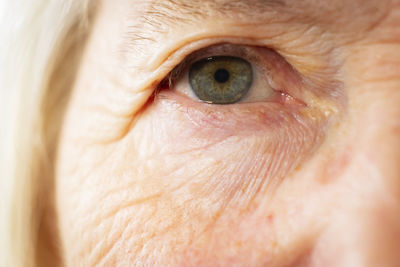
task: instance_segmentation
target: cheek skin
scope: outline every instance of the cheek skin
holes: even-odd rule
[[[148,147],[142,147],[142,153],[136,152],[144,162],[154,162],[156,172],[163,168],[167,173],[161,176],[161,182],[166,189],[175,187],[174,180],[187,182],[201,182],[210,186],[210,190],[214,190],[218,193],[217,198],[223,198],[218,191],[216,185],[220,184],[230,190],[231,184],[245,195],[252,194],[243,190],[247,185],[257,179],[265,185],[277,182],[302,161],[318,144],[318,140],[322,133],[322,125],[317,125],[307,117],[299,115],[302,110],[307,108],[300,106],[288,106],[281,104],[267,103],[233,106],[214,106],[194,102],[171,92],[161,92],[155,99],[151,106],[142,114],[132,130],[135,147],[139,147],[141,142],[154,143]],[[173,174],[170,179],[163,179],[170,171],[176,169],[185,169],[183,177],[178,178]],[[186,166],[182,166],[183,161]]]
[[[301,254],[306,245],[289,256],[277,245],[285,241],[286,250],[296,246],[299,239],[303,240],[309,238],[301,234],[293,234],[303,231],[312,237],[312,233],[299,227],[284,227],[289,215],[277,196],[277,203],[267,207],[259,208],[270,201],[272,195],[277,187],[289,173],[309,156],[310,152],[315,149],[322,134],[324,121],[321,116],[320,124],[301,114],[306,114],[304,106],[267,103],[247,105],[215,107],[193,102],[173,93],[161,92],[152,105],[142,116],[133,132],[151,128],[155,129],[145,134],[158,141],[153,153],[156,157],[145,157],[143,162],[150,162],[154,168],[149,177],[161,177],[155,182],[161,184],[172,203],[167,206],[174,206],[173,214],[181,214],[183,218],[191,218],[187,221],[178,218],[176,229],[171,228],[169,235],[171,239],[181,236],[186,242],[175,254],[177,262],[183,265],[213,264],[225,266],[230,264],[261,263],[288,264]],[[182,236],[181,229],[188,229],[189,236]],[[153,244],[157,247],[167,240]],[[163,175],[159,174],[159,169],[165,169]],[[241,250],[241,255],[237,255],[237,250]],[[177,246],[172,240],[171,245]],[[253,232],[248,229],[258,229]]]
[[[126,136],[117,142],[106,145],[77,146],[66,137],[60,154],[58,170],[58,200],[62,225],[64,245],[75,248],[67,251],[71,266],[82,264],[108,266],[117,262],[127,266],[136,263],[165,265],[173,263],[179,266],[204,264],[221,265],[252,263],[288,264],[300,257],[307,248],[305,240],[311,239],[314,233],[304,230],[308,223],[299,223],[295,228],[285,224],[297,212],[292,200],[288,211],[281,197],[274,197],[276,203],[268,204],[278,185],[317,148],[327,119],[322,115],[309,117],[308,107],[297,103],[279,102],[245,104],[230,106],[212,106],[195,102],[173,92],[161,91],[137,118]],[[286,250],[296,251],[288,256]],[[300,214],[296,220],[302,221]],[[280,247],[284,242],[285,250]],[[294,234],[303,232],[308,234]]]

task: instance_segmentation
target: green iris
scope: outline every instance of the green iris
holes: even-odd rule
[[[244,97],[251,87],[253,80],[252,68],[250,63],[238,57],[224,56],[218,56],[202,59],[196,62],[190,67],[189,76],[189,81],[193,91],[200,100],[210,103],[217,104],[229,104],[236,103]]]

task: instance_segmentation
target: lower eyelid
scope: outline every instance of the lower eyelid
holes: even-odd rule
[[[202,134],[208,130],[210,134],[204,135],[211,139],[216,133],[219,137],[223,136],[244,135],[253,135],[259,133],[263,134],[270,133],[282,130],[282,127],[294,127],[302,121],[301,124],[315,124],[315,120],[313,121],[306,116],[300,114],[307,114],[305,105],[297,101],[284,101],[287,97],[282,95],[276,96],[274,102],[244,103],[229,105],[216,105],[197,102],[172,91],[163,91],[155,99],[154,104],[161,108],[167,110],[162,113],[174,112],[178,112],[185,121],[187,129],[192,129],[195,134]]]

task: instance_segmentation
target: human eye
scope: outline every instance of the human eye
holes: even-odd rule
[[[266,101],[271,99],[282,93],[272,88],[270,74],[271,63],[278,60],[271,50],[258,47],[246,46],[230,44],[219,44],[196,51],[190,55],[180,64],[173,70],[169,77],[170,83],[175,91],[184,95],[194,100],[211,104],[231,104]],[[268,54],[270,62],[266,64],[262,54]]]
[[[161,84],[156,94],[170,99],[175,97],[182,99],[189,100],[193,103],[211,105],[207,107],[209,111],[223,111],[234,107],[236,117],[247,116],[249,109],[255,108],[257,113],[269,114],[266,117],[293,111],[295,107],[296,111],[309,109],[306,94],[311,89],[306,87],[304,82],[305,78],[278,53],[272,49],[264,46],[238,44],[234,43],[221,43],[198,49],[186,56],[182,61],[177,64]],[[206,106],[196,106],[204,109]]]

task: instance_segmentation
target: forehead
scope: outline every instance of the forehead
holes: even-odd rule
[[[386,13],[389,6],[389,0],[378,1],[374,0],[304,0],[300,1],[290,0],[185,0],[103,0],[98,16],[103,20],[103,24],[118,24],[115,28],[118,32],[114,31],[116,38],[120,39],[122,54],[132,54],[132,50],[141,54],[153,54],[152,50],[162,46],[167,42],[177,42],[185,36],[195,35],[210,35],[213,30],[215,35],[223,35],[227,33],[227,29],[244,25],[248,29],[253,26],[257,26],[258,31],[247,31],[247,35],[260,33],[260,27],[265,32],[270,32],[274,30],[282,32],[292,32],[298,30],[301,26],[305,31],[319,28],[318,32],[336,33],[343,36],[347,34],[353,35],[354,29],[361,33],[372,25],[377,25],[379,21]],[[272,30],[271,24],[275,26]]]
[[[202,18],[220,13],[229,16],[233,13],[237,15],[259,18],[271,11],[295,14],[299,17],[309,16],[312,12],[314,17],[324,18],[327,20],[352,15],[353,20],[357,19],[356,15],[363,15],[374,14],[381,8],[389,5],[390,0],[377,1],[373,0],[355,0],[351,1],[341,0],[304,0],[300,1],[292,0],[196,0],[118,0],[114,1],[110,0],[102,0],[107,5],[119,5],[124,6],[123,10],[135,13],[145,17],[160,18],[169,17],[169,19],[192,19],[193,17]],[[335,15],[335,18],[326,17],[326,14]],[[282,14],[276,13],[277,17]]]

